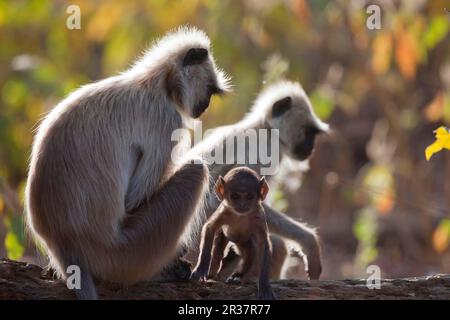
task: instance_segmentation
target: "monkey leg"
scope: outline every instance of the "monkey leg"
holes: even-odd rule
[[[280,279],[281,272],[285,261],[288,255],[288,251],[285,243],[283,239],[275,235],[270,235],[272,246],[272,253],[270,273],[269,278],[275,280]]]
[[[217,277],[220,272],[222,265],[222,260],[224,256],[224,252],[228,243],[228,239],[225,236],[222,231],[220,231],[216,233],[214,240],[212,251],[212,256],[210,265],[209,270],[208,278],[213,278],[213,279],[217,278]]]
[[[191,273],[192,264],[181,256],[179,256],[174,260],[172,260],[170,264],[166,267],[164,269],[156,279],[160,281],[168,281],[175,282],[180,281],[180,282],[189,280]]]
[[[311,280],[319,278],[322,270],[321,261],[320,245],[315,231],[303,224],[296,221],[282,213],[279,212],[264,204],[267,222],[270,232],[297,242],[301,247],[304,254],[305,270]]]
[[[227,281],[226,280],[233,272],[237,267],[237,266],[241,261],[241,256],[238,254],[237,249],[234,244],[233,244],[229,242],[227,246],[224,251],[224,257],[221,262],[219,273],[217,278],[223,281]]]
[[[267,235],[263,238],[259,237],[257,240],[256,251],[256,263],[255,263],[258,267],[259,278],[258,281],[258,299],[267,300],[272,300],[276,298],[272,290],[269,278],[270,274],[271,262],[271,253],[270,248],[271,246],[269,237]]]
[[[128,214],[122,224],[120,237],[111,251],[114,251],[114,262],[117,269],[108,277],[121,282],[134,282],[147,279],[163,269],[177,253],[184,236],[189,229],[192,218],[200,204],[207,185],[208,171],[205,165],[188,163],[183,166],[171,176],[159,190],[150,199],[145,201],[137,208]]]
[[[238,284],[246,281],[253,275],[252,270],[254,266],[255,252],[255,245],[251,239],[249,242],[243,245],[237,243],[236,245],[238,249],[241,260],[236,268],[226,281],[228,283]]]

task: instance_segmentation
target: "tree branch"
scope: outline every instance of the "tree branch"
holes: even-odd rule
[[[314,281],[284,280],[273,282],[273,289],[279,299],[450,299],[450,275],[436,275],[429,277],[424,277],[388,280],[382,280],[380,289],[367,289],[365,280],[328,280]],[[241,299],[254,299],[256,294],[256,284],[234,285],[211,281],[205,284],[186,282],[145,282],[125,288],[119,285],[111,284],[102,284],[98,286],[99,294],[101,299]],[[74,299],[75,295],[71,290],[67,289],[64,283],[53,278],[39,266],[5,259],[0,259],[0,299]]]

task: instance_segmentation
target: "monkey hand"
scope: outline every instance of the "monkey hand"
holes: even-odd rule
[[[234,284],[236,285],[241,284],[242,280],[241,282],[241,277],[236,275],[232,275],[226,279],[226,283],[229,284]]]
[[[320,277],[322,270],[320,252],[318,248],[315,250],[311,250],[304,255],[302,256],[305,267],[305,270],[308,275],[309,280],[318,280]]]
[[[190,280],[203,282],[207,280],[207,276],[208,270],[204,270],[203,268],[196,268],[192,273],[190,277]]]

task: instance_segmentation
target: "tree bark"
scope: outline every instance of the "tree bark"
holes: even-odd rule
[[[387,280],[382,280],[380,289],[367,289],[366,280],[321,280],[317,281],[283,280],[273,282],[272,286],[278,299],[450,299],[450,275],[436,275],[428,277],[422,277]],[[222,282],[211,281],[203,284],[190,282],[145,282],[127,287],[115,284],[98,283],[100,299],[237,299],[241,300],[250,299],[255,299],[256,291],[256,284],[234,285],[229,285]],[[56,279],[47,271],[36,265],[4,259],[0,259],[0,299],[75,299],[74,292],[68,289],[62,281]]]

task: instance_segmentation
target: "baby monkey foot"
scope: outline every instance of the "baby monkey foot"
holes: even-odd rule
[[[226,281],[227,284],[241,284],[242,282],[242,274],[240,273],[234,273],[228,277]]]

